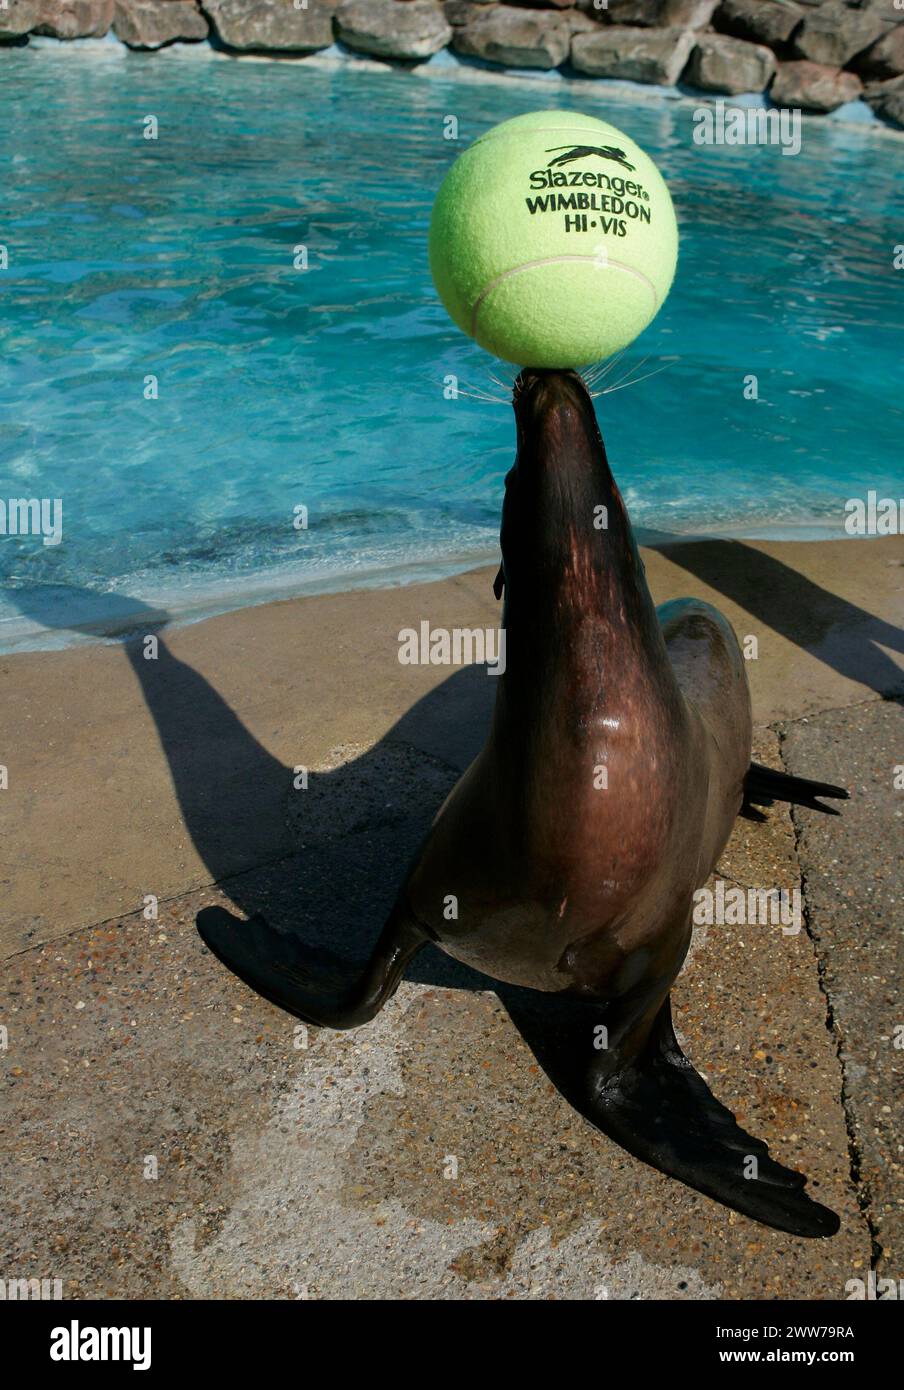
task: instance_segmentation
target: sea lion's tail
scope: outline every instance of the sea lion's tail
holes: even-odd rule
[[[332,999],[325,994],[323,965],[298,938],[279,932],[259,914],[243,922],[221,907],[203,908],[195,922],[205,944],[224,965],[264,998],[308,1024],[340,1030],[352,1028],[371,1021],[396,991],[408,963],[429,937],[410,917],[396,907],[390,915],[358,983],[350,992],[334,988]]]
[[[583,1116],[627,1151],[659,1171],[761,1223],[801,1237],[834,1236],[840,1225],[837,1214],[806,1195],[806,1177],[773,1161],[764,1142],[743,1131],[730,1111],[713,1096],[708,1086],[682,1052],[674,1034],[668,997],[662,1004],[642,1051],[630,1062],[613,1072],[605,1051],[589,1054],[587,1039],[593,1037],[594,1006],[558,995],[548,1003],[510,992],[502,996],[510,1015],[553,1083]]]
[[[836,816],[840,812],[834,807],[823,804],[818,798],[849,799],[849,792],[843,788],[829,784],[798,777],[751,762],[744,783],[744,800],[741,813],[751,819],[764,819],[761,814],[751,808],[758,806],[770,806],[776,801],[786,802]]]

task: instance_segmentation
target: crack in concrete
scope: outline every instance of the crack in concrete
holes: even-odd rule
[[[840,1100],[847,1136],[851,1184],[870,1237],[871,1247],[871,1269],[875,1271],[884,1254],[879,1228],[873,1213],[873,1199],[870,1186],[863,1174],[863,1157],[857,1135],[857,1120],[845,1056],[842,1030],[838,1022],[829,986],[825,959],[820,949],[820,938],[812,922],[810,913],[808,876],[802,866],[800,848],[802,829],[796,808],[792,805],[790,809],[794,840],[794,854],[800,879],[803,921],[816,963],[818,984],[825,1003],[825,1022],[837,1057],[841,1077]],[[773,726],[779,745],[779,755],[786,772],[793,774],[784,753],[786,724],[800,722],[788,720]]]
[[[807,723],[831,714],[848,712],[860,709],[866,709],[876,705],[888,703],[901,703],[902,697],[901,690],[891,689],[885,692],[876,691],[866,698],[839,705],[823,706],[796,716],[783,716],[780,720],[773,723],[755,727],[771,728],[778,736],[780,744],[785,737],[782,731],[785,727],[801,723]]]

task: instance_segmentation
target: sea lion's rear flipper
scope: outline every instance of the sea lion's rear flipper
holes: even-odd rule
[[[604,1132],[637,1157],[729,1207],[767,1225],[799,1236],[822,1237],[834,1235],[840,1226],[838,1215],[805,1194],[806,1177],[771,1160],[765,1143],[743,1131],[732,1114],[713,1094],[678,1046],[672,1023],[668,997],[660,1010],[642,1055],[619,1074],[604,1079],[591,1092],[588,1117]]]
[[[801,1236],[832,1236],[840,1225],[835,1213],[810,1198],[804,1190],[806,1177],[771,1160],[765,1143],[744,1132],[728,1109],[714,1097],[679,1046],[672,1025],[669,998],[661,1006],[642,1052],[624,1067],[613,1071],[613,1052],[595,1050],[599,1029],[597,1020],[605,1020],[606,1011],[566,996],[529,997],[527,991],[499,991],[509,1013],[548,1076],[576,1110],[620,1146],[659,1171],[767,1226]]]
[[[746,775],[744,785],[744,800],[741,813],[751,819],[765,819],[760,813],[752,809],[756,806],[770,806],[775,801],[782,801],[833,815],[839,815],[838,809],[823,804],[817,797],[829,797],[837,799],[849,799],[848,790],[833,785],[793,776],[752,762]]]
[[[197,916],[197,928],[205,943],[223,964],[265,999],[310,1024],[342,1031],[371,1021],[396,991],[408,962],[429,938],[410,917],[396,907],[390,915],[359,983],[348,993],[334,988],[334,998],[324,997],[323,970],[312,970],[311,953],[300,941],[271,927],[260,914],[244,922],[221,908],[204,908]]]

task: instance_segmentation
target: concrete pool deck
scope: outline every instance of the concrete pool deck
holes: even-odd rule
[[[488,982],[432,951],[419,957],[395,1000],[372,1026],[344,1035],[303,1029],[234,980],[205,950],[193,926],[199,907],[214,902],[296,927],[336,976],[365,956],[411,852],[450,785],[481,743],[495,687],[483,669],[400,665],[397,636],[402,627],[495,627],[490,569],[427,585],[289,600],[171,630],[148,623],[158,654],[147,660],[145,640],[1,658],[3,753],[9,784],[1,795],[0,1023],[8,1030],[1,1227],[6,1277],[62,1278],[66,1297],[844,1298],[849,1279],[904,1278],[900,1026],[901,838],[904,792],[893,790],[894,766],[903,763],[904,542],[892,539],[803,543],[702,541],[643,553],[657,602],[686,592],[716,602],[759,653],[749,664],[760,760],[848,785],[853,796],[839,820],[776,807],[763,825],[739,822],[718,873],[742,886],[804,888],[805,931],[719,926],[702,929],[675,993],[678,1034],[717,1094],[843,1217],[834,1240],[810,1243],[761,1228],[639,1164],[583,1122],[551,1088]],[[292,768],[310,769],[307,790],[293,790]]]

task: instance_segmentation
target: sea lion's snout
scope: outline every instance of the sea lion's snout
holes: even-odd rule
[[[519,407],[522,412],[533,403],[535,407],[538,401],[573,398],[578,393],[587,393],[583,381],[578,372],[568,369],[556,369],[524,368],[515,380],[513,391],[513,398],[517,414]]]
[[[576,438],[585,439],[589,427],[594,434],[597,428],[591,400],[584,382],[577,372],[570,370],[552,370],[525,368],[516,379],[513,391],[513,403],[518,433],[519,450],[533,449],[549,459],[551,449],[555,453],[566,451]]]

